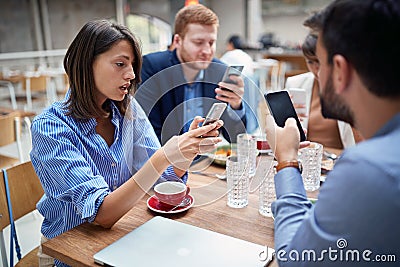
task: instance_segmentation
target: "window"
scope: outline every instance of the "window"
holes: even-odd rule
[[[160,51],[166,50],[168,45],[170,44],[172,32],[171,27],[169,24],[159,18],[144,14],[131,14],[126,17],[127,27],[141,40],[143,49],[143,55],[151,52]]]

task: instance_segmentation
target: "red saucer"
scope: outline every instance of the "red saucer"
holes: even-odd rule
[[[171,209],[170,207],[166,207],[159,202],[158,198],[154,195],[147,200],[147,205],[149,209],[153,211],[159,213],[170,214],[179,213],[188,210],[193,205],[194,201],[193,197],[190,195],[188,195],[185,197],[190,199],[190,200],[189,204],[186,205],[181,207],[177,207],[177,208],[171,211]]]

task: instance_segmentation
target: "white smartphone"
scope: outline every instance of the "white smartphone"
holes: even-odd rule
[[[225,103],[214,103],[207,114],[205,120],[202,125],[203,126],[210,124],[218,120],[219,120],[227,106],[227,104]]]
[[[301,88],[287,88],[287,90],[291,98],[294,105],[300,105],[305,106],[302,108],[295,107],[297,114],[306,114],[306,90]]]
[[[243,65],[230,65],[232,66],[228,66],[226,70],[222,79],[223,82],[229,83],[236,84],[236,82],[230,79],[230,75],[233,75],[240,76],[242,71],[244,67]]]

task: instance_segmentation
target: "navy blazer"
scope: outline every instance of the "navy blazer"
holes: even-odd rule
[[[167,50],[165,51],[152,53],[144,56],[141,75],[142,82],[137,91],[135,97],[144,110],[154,128],[156,134],[162,144],[169,140],[172,136],[182,134],[184,123],[184,112],[183,108],[184,96],[184,87],[186,83],[181,66],[181,63],[177,57],[176,50],[172,51]],[[215,90],[219,81],[221,81],[227,65],[216,59],[213,59],[211,65],[204,71],[204,82],[201,82],[203,99],[203,109],[205,113],[209,110],[213,103],[221,101],[215,99]],[[235,111],[229,109],[231,114],[227,114],[228,108],[221,118],[224,122],[224,127],[221,129],[224,136],[228,141],[236,142],[237,134],[246,132],[246,115],[239,119]],[[197,114],[204,117],[207,114]],[[236,116],[235,120],[230,116]]]

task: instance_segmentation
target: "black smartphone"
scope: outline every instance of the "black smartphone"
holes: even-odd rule
[[[268,105],[268,107],[277,125],[281,127],[284,127],[286,120],[291,117],[295,119],[300,133],[300,141],[306,141],[306,137],[305,134],[290,97],[287,91],[276,91],[278,92],[273,92],[265,94],[264,96]]]
[[[227,104],[225,103],[214,103],[207,114],[205,120],[202,125],[203,126],[210,124],[218,120],[219,120],[223,113],[226,108]]]

